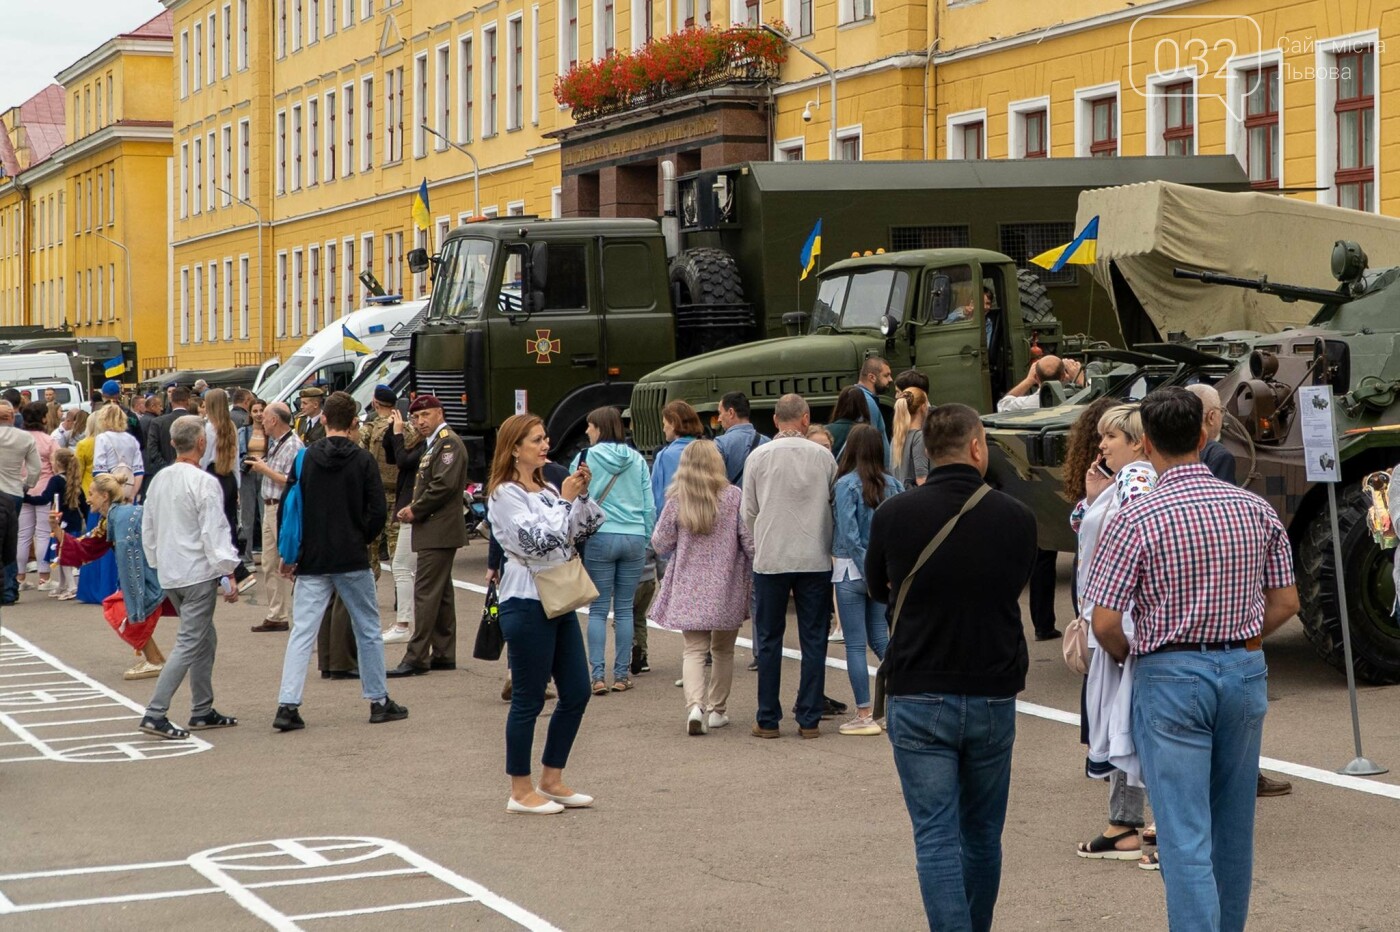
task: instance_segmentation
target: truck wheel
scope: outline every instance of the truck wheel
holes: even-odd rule
[[[694,248],[684,252],[672,262],[669,278],[674,291],[678,291],[679,306],[715,305],[732,306],[744,305],[745,300],[741,277],[734,258],[724,250],[715,248]],[[702,312],[698,317],[681,312],[678,316],[677,339],[677,357],[683,358],[736,344],[749,338],[749,334],[734,334],[731,315],[724,315],[728,322],[717,319],[708,322]]]
[[[1375,684],[1400,683],[1400,627],[1391,611],[1395,595],[1392,573],[1394,553],[1381,550],[1372,537],[1366,519],[1368,503],[1358,484],[1348,485],[1337,506],[1355,672],[1358,679]],[[1324,660],[1339,670],[1345,670],[1340,614],[1336,596],[1336,571],[1328,513],[1324,510],[1310,521],[1298,548],[1297,578],[1301,607],[1299,614],[1307,637]]]
[[[1045,285],[1032,270],[1018,269],[1017,275],[1023,321],[1028,324],[1041,324],[1055,321],[1052,300]]]

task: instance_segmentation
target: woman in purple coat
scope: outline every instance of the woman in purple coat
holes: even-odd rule
[[[713,441],[696,440],[685,447],[652,536],[654,551],[669,562],[649,616],[664,628],[681,631],[684,637],[683,684],[688,715],[687,734],[700,735],[730,723],[725,711],[732,680],[733,654],[738,631],[749,612],[754,544],[751,533],[740,515],[742,491],[728,482],[724,462]],[[706,653],[714,658],[707,686],[705,674]]]

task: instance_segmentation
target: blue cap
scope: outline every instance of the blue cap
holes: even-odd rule
[[[121,386],[115,379],[109,379],[103,383],[101,390],[102,394],[107,397],[117,397],[121,395]]]

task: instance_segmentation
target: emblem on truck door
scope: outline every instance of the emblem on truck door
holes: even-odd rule
[[[551,354],[562,353],[562,341],[558,339],[550,339],[550,329],[538,329],[534,339],[526,339],[526,352],[535,354],[537,364],[552,364]]]

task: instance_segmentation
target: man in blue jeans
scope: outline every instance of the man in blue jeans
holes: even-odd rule
[[[810,408],[800,395],[792,394],[781,396],[774,410],[776,437],[752,451],[746,458],[742,513],[754,536],[755,637],[758,666],[758,708],[752,732],[758,738],[778,738],[782,711],[779,699],[783,643],[789,594],[795,599],[801,652],[800,682],[793,712],[802,738],[817,738],[820,734],[828,626],[832,615],[831,554],[833,523],[830,501],[836,472],[835,460],[825,448],[805,438],[810,419]]]
[[[339,596],[349,613],[356,640],[363,697],[371,702],[370,723],[404,720],[409,712],[387,696],[384,654],[375,584],[370,565],[372,549],[388,515],[380,472],[374,458],[358,444],[357,403],[345,392],[335,392],[327,399],[321,416],[326,436],[310,445],[288,478],[288,493],[293,484],[300,485],[301,545],[296,561],[283,563],[282,575],[297,578],[293,598],[292,626],[286,650],[274,728],[283,732],[306,727],[299,711],[309,661],[326,608],[333,593]],[[280,518],[285,533],[287,517],[284,512]],[[283,508],[289,507],[284,493]]]
[[[1018,599],[1029,579],[1036,552],[1036,522],[1029,508],[1004,493],[989,490],[960,517],[934,553],[916,569],[916,563],[945,526],[985,487],[983,480],[988,464],[986,436],[976,411],[962,404],[934,407],[925,423],[924,441],[932,468],[924,485],[884,502],[873,517],[864,570],[871,597],[899,607],[882,667],[887,677],[887,729],[915,837],[918,876],[929,927],[944,932],[983,932],[991,928],[1001,875],[1001,839],[1008,799],[1015,728],[1015,695],[1024,689],[1028,657]]]
[[[1198,457],[1208,438],[1200,398],[1179,387],[1153,391],[1141,404],[1145,452],[1159,476],[1155,491],[1125,506],[1103,529],[1083,599],[1094,606],[1093,628],[1101,647],[1119,661],[1133,660],[1132,735],[1158,822],[1160,863],[1165,885],[1170,929],[1194,932],[1233,932],[1246,926],[1251,885],[1257,768],[1267,701],[1267,670],[1260,642],[1298,611],[1289,538],[1272,507],[1260,497],[1215,478]],[[1131,606],[1136,627],[1131,640],[1124,632],[1121,613]]]

